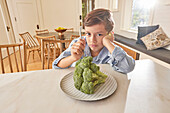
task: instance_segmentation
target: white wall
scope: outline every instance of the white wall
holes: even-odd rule
[[[165,1],[160,1],[162,2],[157,4],[157,8],[155,10],[155,14],[153,19],[153,23],[158,24],[162,27],[164,31],[168,36],[170,39],[170,31],[169,33],[170,29],[170,0],[169,1],[167,0],[163,0]],[[164,48],[166,48],[166,49],[170,50],[170,45]]]
[[[44,23],[44,28],[46,28],[50,30],[50,31],[54,31],[54,29],[61,26],[62,27],[71,28],[78,29],[79,27],[79,13],[80,15],[79,6],[79,2],[81,1],[75,0],[43,0],[41,1],[42,7],[42,11]]]

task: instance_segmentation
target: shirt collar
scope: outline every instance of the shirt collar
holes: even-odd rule
[[[95,57],[92,58],[96,61],[102,60],[106,57],[104,56],[110,55],[107,53],[109,52],[106,47],[103,47],[99,54]],[[85,56],[91,56],[90,48],[89,47],[87,43],[87,41],[86,41],[85,52]],[[86,40],[86,36],[85,39]],[[106,54],[107,54],[108,55],[106,55]]]

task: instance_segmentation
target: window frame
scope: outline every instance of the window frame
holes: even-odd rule
[[[111,11],[114,12],[118,11],[119,10],[119,6],[118,3],[119,5],[119,0],[109,0],[109,6],[108,6]]]
[[[131,29],[132,14],[132,10],[133,0],[125,0],[125,1],[122,6],[122,13],[121,18],[122,16],[121,25],[121,30],[134,33],[137,33],[137,29]],[[154,7],[150,9],[150,13],[148,25],[152,25],[153,23],[154,11]]]

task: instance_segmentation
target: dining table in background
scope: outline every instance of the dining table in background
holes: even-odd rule
[[[61,34],[55,31],[53,32],[45,33],[39,34],[36,36],[46,37],[51,36],[55,36],[56,38],[57,39],[62,40],[66,39],[70,39],[71,35],[79,35],[79,32],[77,31],[66,31]],[[62,35],[63,36],[62,39],[61,39],[59,35]]]
[[[42,39],[46,39],[46,38],[51,36],[55,36],[56,40],[71,40],[71,36],[73,35],[77,35],[78,37],[79,33],[78,31],[66,31],[62,33],[57,32],[55,31],[56,32],[51,32],[47,33],[37,34],[37,37],[38,36],[40,40]],[[60,51],[61,54],[64,48],[65,48],[65,44],[63,43],[61,44],[60,45],[60,49],[61,53]],[[34,36],[35,38],[36,36],[36,35]]]
[[[64,93],[60,87],[60,81],[61,81],[63,77],[69,73],[74,71],[73,67],[66,69],[55,69],[43,70],[23,72],[18,73],[14,73],[4,74],[0,75],[0,112],[5,113],[61,113],[124,113],[124,110],[126,101],[126,97],[129,84],[129,80],[127,79],[127,75],[115,71],[107,64],[101,64],[99,65],[102,71],[107,73],[115,78],[117,82],[117,88],[115,92],[113,94],[106,98],[101,100],[93,101],[82,101],[74,99],[68,96]]]

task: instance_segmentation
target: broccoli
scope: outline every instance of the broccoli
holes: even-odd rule
[[[86,57],[84,57],[84,58],[77,61],[75,69],[73,78],[74,82],[74,84],[75,88],[76,88],[82,92],[88,94],[92,94],[94,93],[96,88],[105,82],[105,81],[107,77],[107,75],[106,75],[100,71],[100,67],[98,66],[94,63],[92,63],[93,58],[90,56]]]

